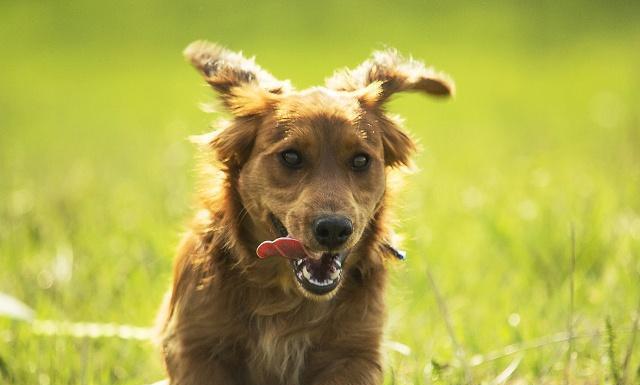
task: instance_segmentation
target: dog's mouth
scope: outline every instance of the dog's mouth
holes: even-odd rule
[[[322,295],[330,293],[338,287],[342,276],[342,265],[347,255],[347,252],[335,254],[327,252],[321,255],[320,259],[314,259],[307,257],[291,261],[292,266],[297,282],[306,290],[315,295]]]
[[[331,293],[339,286],[342,276],[343,264],[349,253],[349,250],[338,252],[327,251],[321,252],[313,252],[307,248],[298,240],[290,236],[285,226],[271,213],[270,218],[280,237],[274,240],[262,242],[256,251],[259,258],[265,258],[273,256],[278,256],[290,259],[290,263],[296,280],[302,289],[311,294],[319,296]]]

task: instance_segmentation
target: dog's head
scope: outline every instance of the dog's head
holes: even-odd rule
[[[453,84],[445,74],[437,73],[414,60],[406,60],[391,50],[378,52],[354,70],[341,70],[326,81],[326,86],[294,91],[288,82],[278,80],[251,61],[212,43],[195,42],[186,49],[185,55],[218,93],[223,104],[235,118],[210,137],[209,143],[237,191],[246,214],[244,221],[254,243],[278,237],[290,237],[298,242],[293,248],[298,254],[289,261],[283,258],[281,264],[287,264],[288,282],[295,282],[302,294],[315,298],[329,298],[340,285],[344,270],[355,263],[346,257],[360,247],[364,236],[381,207],[386,186],[386,174],[389,169],[408,165],[416,146],[396,120],[384,113],[383,105],[395,92],[420,91],[430,95],[444,97],[453,94]]]

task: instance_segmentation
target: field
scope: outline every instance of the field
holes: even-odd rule
[[[38,320],[111,323],[149,327],[169,281],[173,251],[191,213],[195,178],[195,150],[186,137],[210,130],[215,117],[198,110],[199,103],[213,101],[213,94],[182,58],[181,51],[191,40],[207,38],[257,57],[259,63],[279,78],[290,78],[298,89],[320,83],[337,68],[357,65],[373,50],[389,45],[448,72],[457,82],[457,98],[443,103],[417,95],[400,95],[388,108],[406,117],[406,126],[421,143],[417,172],[407,176],[397,199],[397,229],[405,238],[408,260],[393,267],[388,300],[387,384],[517,383],[632,384],[640,383],[640,336],[636,337],[640,307],[640,18],[640,2],[584,2],[504,4],[401,1],[381,3],[349,2],[174,2],[6,1],[0,2],[0,289],[32,307]],[[45,335],[34,324],[0,316],[0,384],[146,384],[163,378],[159,356],[150,342],[134,339]]]

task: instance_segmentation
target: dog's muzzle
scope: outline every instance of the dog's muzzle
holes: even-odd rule
[[[312,294],[320,296],[330,293],[338,287],[342,278],[343,264],[350,251],[334,252],[325,252],[315,253],[310,251],[302,246],[305,255],[299,256],[288,256],[291,260],[291,265],[296,281],[302,289]],[[284,225],[272,212],[269,216],[273,226],[280,237],[285,238],[289,238],[289,233]]]

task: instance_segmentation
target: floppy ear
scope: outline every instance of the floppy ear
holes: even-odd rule
[[[371,110],[377,115],[380,126],[384,152],[385,165],[392,167],[409,166],[411,162],[411,157],[416,149],[416,144],[402,128],[402,124],[399,118],[390,117],[385,114],[381,107],[394,93],[405,91],[418,91],[437,97],[449,97],[455,93],[455,85],[448,75],[438,72],[419,61],[404,58],[392,48],[387,50],[373,52],[372,57],[354,69],[344,69],[337,72],[331,77],[326,80],[327,87],[335,90],[352,92],[364,107]]]
[[[240,170],[250,155],[260,121],[265,114],[272,110],[280,95],[292,90],[288,81],[279,81],[256,64],[253,58],[249,59],[244,58],[241,54],[230,51],[219,45],[205,41],[197,41],[190,44],[184,51],[184,55],[219,95],[224,105],[236,118],[232,122],[220,123],[222,126],[212,133],[198,137],[196,141],[205,144],[214,150],[216,157],[222,164],[226,173],[234,173]]]
[[[241,117],[231,120],[221,120],[217,122],[218,128],[212,132],[200,135],[195,135],[190,137],[191,142],[199,146],[203,149],[208,149],[212,150],[216,160],[222,165],[222,170],[230,174],[233,174],[239,171],[250,156],[258,129],[259,121],[250,117]]]
[[[197,41],[190,44],[184,51],[184,55],[205,79],[219,94],[224,105],[236,116],[260,115],[270,108],[277,99],[277,95],[289,92],[291,88],[289,81],[279,81],[255,63],[253,58],[249,59],[244,58],[241,54],[230,51],[219,45],[205,41]]]
[[[382,104],[393,94],[404,91],[420,91],[433,96],[446,97],[455,94],[455,85],[448,75],[435,71],[432,67],[427,67],[421,62],[411,58],[406,59],[392,49],[374,52],[371,58],[352,70],[348,69],[340,70],[326,80],[327,88],[344,91],[356,91],[367,88],[375,83],[379,83],[380,91],[375,99],[368,98],[368,102],[373,106]]]
[[[385,165],[394,168],[404,166],[408,167],[412,165],[411,158],[416,151],[417,147],[414,141],[402,128],[402,123],[400,117],[388,117],[383,115],[379,122],[381,125],[381,132]]]

